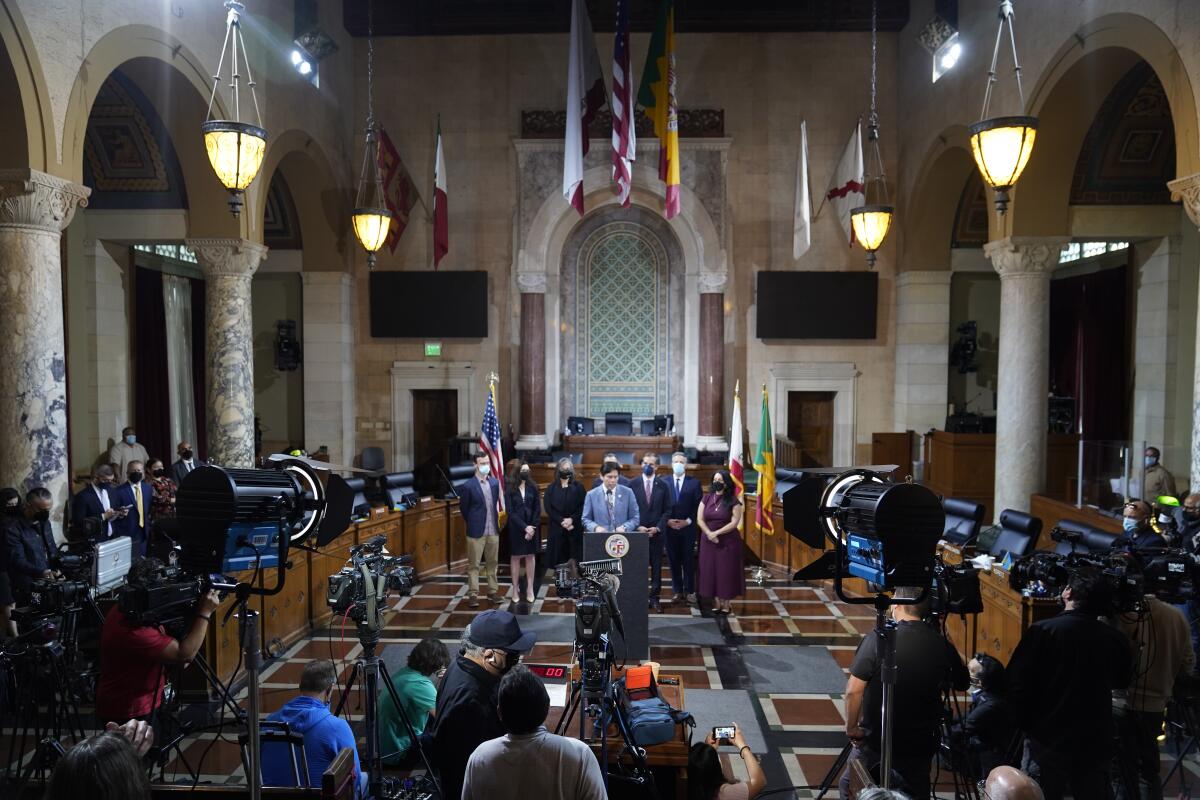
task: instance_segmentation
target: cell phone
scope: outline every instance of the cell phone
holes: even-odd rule
[[[734,737],[736,729],[732,724],[728,726],[717,726],[712,729],[712,737],[715,741],[730,740]]]

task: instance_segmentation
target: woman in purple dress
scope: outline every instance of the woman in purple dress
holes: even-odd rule
[[[738,529],[744,511],[725,470],[714,472],[710,493],[703,496],[696,518],[702,535],[699,553],[698,594],[715,598],[713,612],[734,615],[729,601],[744,594],[745,590],[742,544]]]

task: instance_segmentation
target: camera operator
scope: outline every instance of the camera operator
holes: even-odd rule
[[[1018,733],[1016,713],[1007,695],[1007,678],[1004,666],[995,657],[978,652],[967,665],[971,680],[971,705],[961,723],[952,730],[953,735],[970,762],[973,775],[978,779],[984,778],[996,767],[1004,764]]]
[[[51,560],[57,552],[54,536],[49,523],[52,496],[46,488],[39,487],[28,491],[22,515],[14,520],[6,532],[9,574],[12,582],[13,595],[18,602],[26,602],[34,581],[61,578],[51,567]]]
[[[1077,797],[1106,798],[1112,793],[1107,773],[1112,751],[1111,691],[1127,687],[1132,679],[1133,653],[1127,639],[1097,617],[1107,608],[1109,590],[1101,575],[1086,571],[1075,571],[1060,595],[1065,610],[1052,618],[1037,622],[1024,633],[1010,660],[1008,670],[1011,692],[1026,738],[1022,769],[1039,783],[1048,800],[1059,800],[1068,789]]]
[[[1166,548],[1167,542],[1152,529],[1150,523],[1152,511],[1151,506],[1144,500],[1132,499],[1124,505],[1122,522],[1124,534],[1113,541],[1112,549],[1123,549],[1141,552],[1149,550],[1160,550]]]
[[[942,714],[942,688],[947,684],[960,691],[969,688],[969,674],[953,646],[935,629],[923,621],[930,611],[931,597],[927,596],[921,603],[891,606],[891,614],[896,623],[895,640],[896,682],[894,694],[894,720],[892,730],[892,768],[904,784],[901,788],[914,797],[929,797],[930,766],[937,749],[937,737]],[[860,761],[878,781],[882,756],[881,745],[882,687],[880,677],[882,655],[878,636],[871,632],[862,641],[851,666],[845,694],[846,732],[855,748],[851,757]],[[893,594],[896,599],[913,600],[922,594],[918,587],[898,587]],[[850,774],[848,769],[841,779],[842,797],[848,796]]]
[[[480,743],[505,735],[505,731],[497,712],[497,692],[501,677],[512,669],[536,641],[536,633],[522,633],[514,614],[501,610],[489,610],[477,616],[464,631],[460,654],[450,664],[439,688],[435,717],[430,733],[434,744],[433,763],[441,783],[442,797],[461,798],[467,761]]]
[[[1151,595],[1146,595],[1142,612],[1118,615],[1114,620],[1115,627],[1128,637],[1135,654],[1134,680],[1129,687],[1112,692],[1113,715],[1122,750],[1120,755],[1136,766],[1140,797],[1152,800],[1162,800],[1162,791],[1159,778],[1160,759],[1156,737],[1161,733],[1165,709],[1177,679],[1192,672],[1195,662],[1188,622],[1177,608]],[[1114,776],[1118,800],[1130,800],[1119,769],[1114,763]]]
[[[131,719],[149,719],[160,704],[166,682],[165,671],[169,665],[186,665],[192,661],[202,646],[211,616],[220,602],[217,591],[210,590],[198,600],[193,618],[185,636],[180,641],[171,636],[159,625],[138,625],[124,615],[117,603],[112,606],[105,617],[100,640],[100,675],[96,695],[96,716],[103,721],[125,721]],[[133,564],[128,575],[129,584],[151,584],[164,566],[157,558],[142,558]]]

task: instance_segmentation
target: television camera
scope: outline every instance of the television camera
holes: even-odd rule
[[[584,699],[603,697],[609,682],[612,661],[611,634],[613,626],[624,641],[624,628],[616,596],[622,572],[621,559],[603,559],[579,563],[580,578],[571,578],[568,566],[557,567],[555,583],[559,597],[571,597],[575,599],[575,630],[576,656],[580,669]]]
[[[377,624],[382,605],[389,591],[396,591],[403,595],[409,595],[414,584],[414,570],[411,566],[411,556],[391,556],[385,551],[386,537],[379,535],[364,543],[351,547],[349,563],[340,570],[328,577],[327,604],[335,615],[346,615],[359,624]]]

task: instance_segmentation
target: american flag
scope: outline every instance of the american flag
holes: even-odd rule
[[[489,387],[483,420],[479,445],[482,450],[488,455],[491,471],[491,475],[495,477],[499,483],[498,504],[501,511],[505,510],[505,494],[501,437],[501,429],[499,424],[494,402],[494,389]]]
[[[632,184],[632,168],[636,155],[636,138],[634,122],[634,102],[629,49],[629,23],[628,0],[617,0],[617,21],[614,48],[611,109],[613,125],[612,146],[613,178],[617,185],[616,189],[621,205],[629,207]]]

